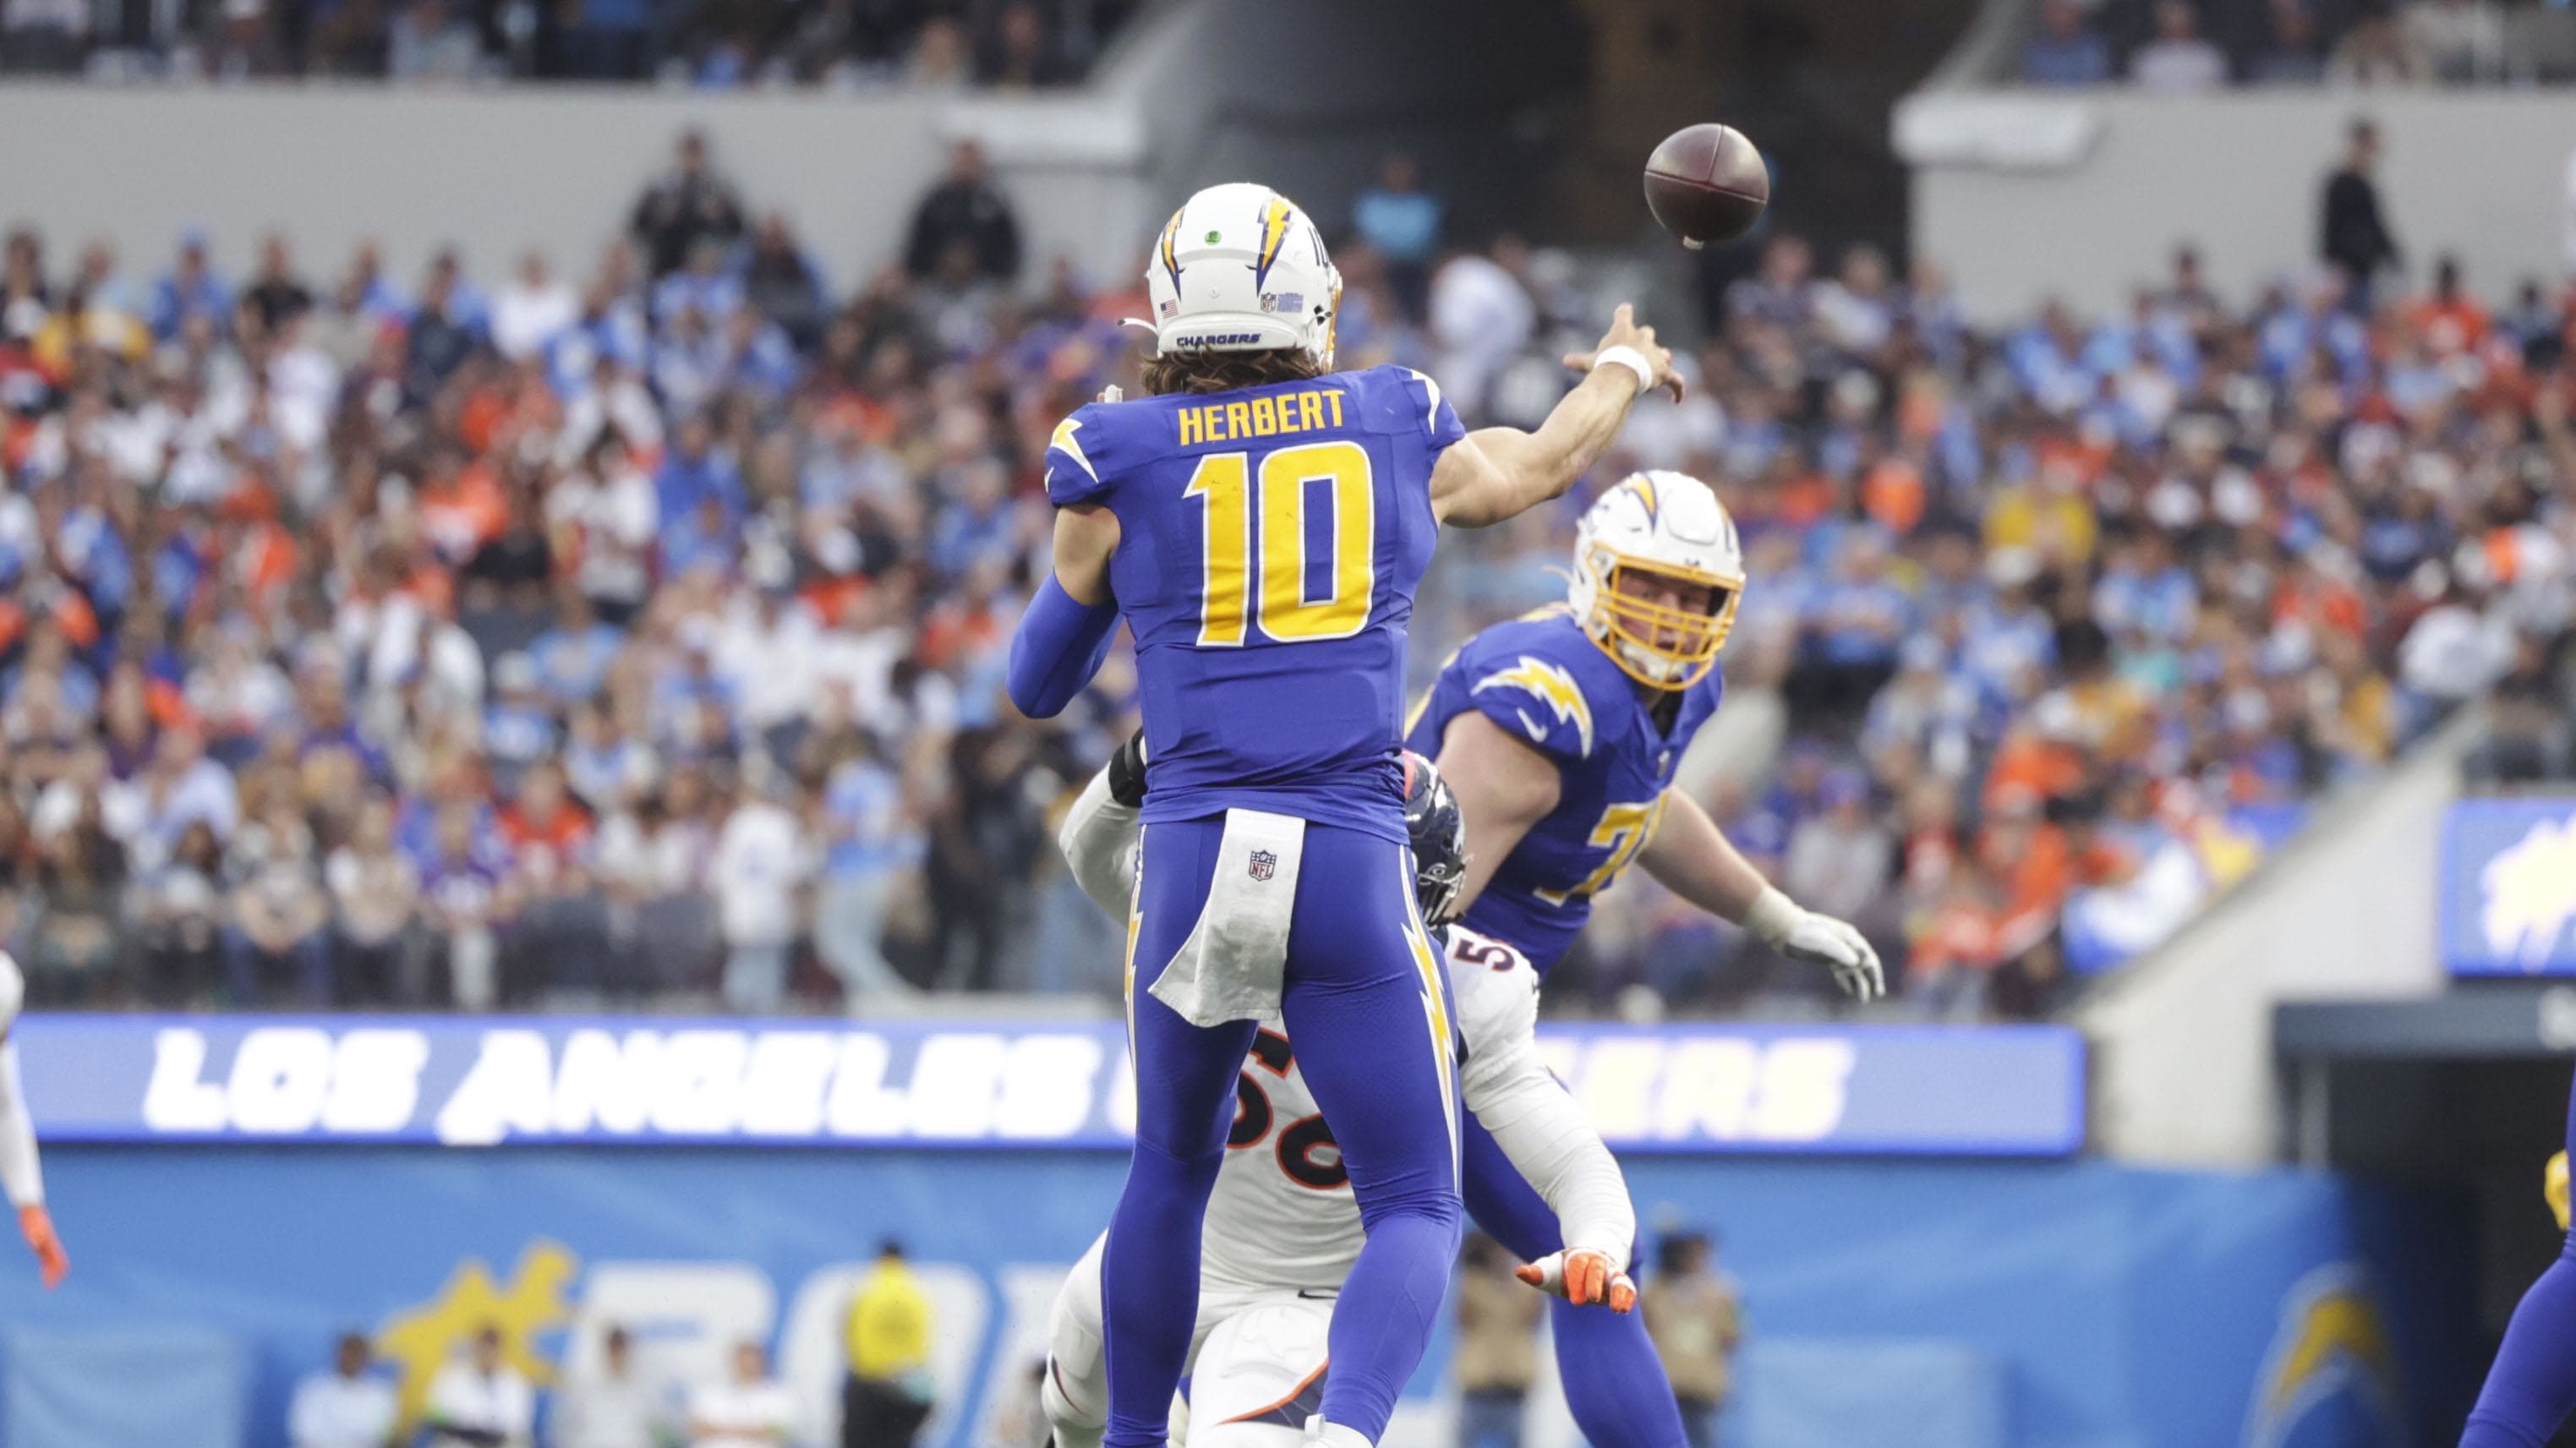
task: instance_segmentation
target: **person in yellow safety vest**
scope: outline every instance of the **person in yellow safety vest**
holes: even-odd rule
[[[932,1307],[898,1242],[890,1238],[881,1245],[875,1266],[853,1291],[845,1325],[848,1372],[843,1390],[842,1448],[908,1448],[934,1406],[928,1365],[932,1325]]]

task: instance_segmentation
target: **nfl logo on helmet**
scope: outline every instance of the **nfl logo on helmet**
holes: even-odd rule
[[[1250,851],[1248,862],[1248,874],[1254,881],[1267,881],[1274,877],[1277,860],[1275,852],[1264,850]]]

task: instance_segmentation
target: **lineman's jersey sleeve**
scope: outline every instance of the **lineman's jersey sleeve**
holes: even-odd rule
[[[1058,507],[1101,501],[1108,495],[1114,449],[1113,435],[1122,416],[1114,403],[1095,403],[1083,406],[1059,423],[1051,435],[1044,459],[1044,481],[1049,501]]]
[[[1110,793],[1108,767],[1097,772],[1066,814],[1058,829],[1058,843],[1078,884],[1097,905],[1114,919],[1125,919],[1132,906],[1137,852],[1141,831],[1140,810],[1117,802]]]
[[[1599,741],[1597,724],[1613,715],[1594,707],[1594,694],[1601,687],[1587,658],[1570,658],[1552,645],[1551,631],[1518,623],[1487,630],[1472,640],[1446,672],[1464,692],[1463,705],[1478,711],[1502,730],[1565,766],[1590,759]]]
[[[1463,1102],[1557,1217],[1567,1249],[1600,1251],[1615,1264],[1627,1263],[1635,1240],[1635,1216],[1622,1171],[1583,1111],[1546,1068],[1535,1042],[1539,978],[1518,949],[1454,924],[1449,927],[1449,971],[1466,1053],[1459,1080]]]

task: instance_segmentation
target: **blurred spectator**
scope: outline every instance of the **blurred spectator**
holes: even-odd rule
[[[2325,65],[2312,0],[2271,0],[2265,13],[2265,33],[2247,74],[2248,81],[2265,84],[2313,84],[2324,79]]]
[[[128,865],[126,849],[104,828],[97,791],[66,780],[74,816],[58,828],[38,831],[37,891],[32,923],[26,927],[32,949],[22,957],[31,992],[58,1001],[87,1001],[119,995],[125,983],[118,978],[119,929]]]
[[[773,213],[761,220],[744,274],[745,301],[779,327],[799,350],[810,351],[819,344],[828,316],[828,302],[817,270],[803,253],[784,216]]]
[[[904,80],[912,87],[935,91],[961,89],[970,80],[969,41],[963,26],[951,16],[934,14],[925,21],[903,70]]]
[[[251,285],[244,290],[243,297],[255,310],[265,331],[273,334],[290,319],[303,315],[313,304],[312,291],[294,274],[289,247],[285,237],[273,234],[262,240],[258,273]]]
[[[1459,1448],[1521,1448],[1525,1399],[1537,1373],[1536,1338],[1545,1300],[1513,1276],[1513,1264],[1490,1237],[1471,1230],[1463,1244],[1455,1288],[1455,1325],[1458,1330],[1451,1367],[1461,1396],[1456,1441]]]
[[[2411,0],[2402,13],[2401,25],[2437,80],[2454,83],[2490,83],[2503,79],[2506,60],[2506,38],[2501,8],[2489,0]]]
[[[918,822],[912,821],[899,777],[877,758],[877,745],[863,732],[849,728],[824,746],[833,760],[818,805],[824,853],[814,932],[818,954],[842,984],[850,1014],[859,1015],[871,995],[910,993],[911,986],[898,975],[882,949],[896,888],[915,874],[923,848]]]
[[[472,79],[483,64],[480,46],[471,24],[449,12],[443,0],[406,0],[394,17],[388,39],[388,75],[398,81],[459,83]]]
[[[657,279],[679,270],[702,239],[731,244],[744,230],[743,210],[732,184],[709,164],[707,139],[701,130],[685,130],[676,142],[674,168],[654,181],[635,205],[628,225],[636,243],[643,251],[651,277]]]
[[[352,1330],[337,1338],[332,1369],[306,1375],[295,1386],[288,1415],[288,1448],[387,1448],[393,1440],[398,1404],[393,1385],[371,1373],[372,1352],[366,1335]]]
[[[510,853],[512,888],[520,906],[504,964],[503,998],[518,1004],[535,1000],[551,989],[601,990],[611,983],[610,922],[593,882],[593,824],[589,812],[569,796],[562,766],[549,758],[521,777],[516,797],[497,816],[497,830]]]
[[[1810,907],[1851,922],[1874,934],[1876,908],[1895,876],[1895,844],[1871,807],[1867,780],[1854,768],[1829,771],[1819,788],[1820,811],[1798,821],[1790,835],[1781,885],[1797,898],[1829,901]]]
[[[572,286],[553,277],[543,253],[532,250],[523,255],[515,280],[494,293],[490,326],[492,346],[502,357],[515,361],[537,355],[579,320],[580,303]]]
[[[601,1359],[594,1370],[570,1375],[557,1390],[549,1426],[550,1448],[658,1448],[665,1440],[665,1409],[661,1397],[639,1376],[633,1358],[632,1338],[624,1325],[610,1325],[603,1338]]]
[[[947,175],[921,199],[914,212],[905,249],[905,270],[916,279],[927,279],[940,271],[947,256],[962,249],[971,262],[973,276],[1004,283],[1017,277],[1022,263],[1022,244],[1016,216],[1006,196],[990,180],[982,147],[970,139],[953,146]]]
[[[424,970],[414,933],[414,917],[420,898],[419,870],[394,844],[394,808],[389,800],[374,796],[359,809],[352,838],[331,853],[324,871],[334,911],[334,999],[342,1005],[417,1004],[425,995]]]
[[[988,42],[981,48],[976,75],[980,84],[1003,89],[1025,89],[1062,83],[1069,73],[1048,30],[1047,17],[1032,0],[1011,0],[998,11]]]
[[[841,1448],[909,1448],[933,1406],[928,1364],[933,1322],[929,1300],[908,1265],[901,1244],[889,1238],[881,1244],[874,1267],[853,1291],[844,1326],[848,1371],[842,1391]]]
[[[2089,10],[2075,0],[2042,0],[2038,29],[2025,44],[2022,62],[2022,80],[2040,85],[2085,85],[2101,83],[2111,78],[2110,55],[2106,43],[2091,27]]]
[[[427,1448],[529,1448],[533,1441],[534,1393],[527,1379],[505,1360],[503,1336],[497,1327],[486,1327],[477,1332],[467,1356],[444,1365],[431,1381],[423,1414]]]
[[[930,960],[936,986],[945,989],[989,990],[1011,983],[1004,968],[1005,954],[1023,941],[1031,905],[1029,879],[1048,842],[1045,826],[1032,797],[1032,776],[1038,769],[1028,737],[1020,732],[991,727],[959,732],[950,751],[948,791],[930,820],[927,854],[930,897],[937,925]]]
[[[89,39],[93,7],[78,0],[6,0],[0,7],[0,71],[65,74],[79,70],[82,52]]]
[[[1434,367],[1454,404],[1472,410],[1482,409],[1492,382],[1532,341],[1541,317],[1523,276],[1529,260],[1528,247],[1516,234],[1498,236],[1487,255],[1463,250],[1444,262],[1433,277],[1428,302],[1430,339],[1437,350]]]
[[[2361,13],[2328,55],[2327,80],[2338,85],[2403,85],[2420,83],[2430,78],[2430,62],[2412,36],[2388,9],[2389,0],[2365,0]]]
[[[810,857],[797,819],[776,796],[789,789],[790,780],[773,765],[763,765],[755,782],[727,819],[716,842],[709,883],[717,899],[727,955],[722,981],[724,1001],[735,1011],[772,1014],[783,1004],[805,890],[810,878]]]
[[[1353,201],[1352,229],[1377,252],[1385,264],[1388,283],[1407,316],[1418,323],[1425,315],[1431,265],[1437,257],[1444,206],[1438,197],[1421,187],[1416,160],[1406,152],[1390,152],[1381,160],[1378,180]]]
[[[1731,1359],[1743,1335],[1741,1304],[1734,1284],[1714,1270],[1712,1241],[1701,1233],[1667,1234],[1657,1246],[1657,1271],[1642,1288],[1640,1308],[1681,1410],[1686,1438],[1692,1448],[1713,1448],[1718,1414],[1732,1390]]]
[[[2395,238],[2384,219],[2373,173],[2379,155],[2380,139],[2376,125],[2367,120],[2355,120],[2349,128],[2344,163],[2326,180],[2321,199],[2319,251],[2323,258],[2340,269],[2346,279],[2348,303],[2356,313],[2367,314],[2375,280],[2382,269],[2399,265],[2403,259]]]
[[[145,872],[137,888],[134,906],[144,999],[164,1008],[200,1008],[210,998],[217,982],[228,978],[222,939],[228,920],[221,845],[205,820],[191,820],[163,861]]]
[[[515,918],[518,902],[501,865],[495,862],[500,850],[473,803],[454,799],[435,807],[430,842],[417,858],[422,894],[421,920],[445,960],[444,998],[462,1010],[489,1010],[499,994],[499,935]]]
[[[757,1341],[738,1342],[732,1351],[731,1381],[700,1385],[689,1394],[690,1442],[693,1448],[771,1448],[789,1441],[795,1409],[786,1385],[769,1375],[766,1351]]]
[[[2229,75],[2225,54],[2198,32],[2198,16],[2189,0],[2160,0],[2155,9],[2155,37],[2130,57],[2130,80],[2144,90],[2161,93],[2180,93],[2210,90],[2226,84]]]
[[[165,342],[175,339],[186,324],[199,320],[220,332],[230,324],[233,299],[231,290],[214,271],[208,256],[208,239],[202,230],[192,229],[182,234],[176,265],[156,283],[149,320],[154,335]]]
[[[331,915],[321,882],[313,832],[291,798],[280,795],[235,834],[228,873],[237,881],[232,892],[232,927],[226,938],[234,999],[246,1003],[326,1006],[332,998],[326,930]]]

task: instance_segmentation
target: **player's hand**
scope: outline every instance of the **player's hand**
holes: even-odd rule
[[[69,1271],[68,1257],[45,1207],[39,1203],[20,1208],[19,1215],[22,1234],[38,1260],[44,1286],[49,1290],[58,1287]]]
[[[1873,947],[1858,930],[1846,922],[1801,908],[1775,887],[1766,889],[1746,914],[1743,926],[1768,946],[1791,960],[1828,966],[1839,989],[1863,1004],[1885,995],[1884,969]]]
[[[1597,1250],[1561,1251],[1515,1269],[1518,1280],[1577,1305],[1606,1305],[1615,1313],[1625,1315],[1633,1309],[1637,1295],[1633,1280]]]
[[[1141,807],[1146,795],[1144,735],[1140,727],[1114,753],[1107,767],[1109,792],[1114,802],[1130,808]]]
[[[1658,344],[1654,328],[1634,321],[1632,305],[1623,303],[1616,310],[1609,328],[1592,352],[1567,354],[1563,360],[1567,367],[1587,373],[1591,372],[1600,353],[1619,346],[1632,348],[1645,357],[1656,373],[1655,386],[1665,387],[1678,402],[1685,394],[1685,382],[1674,370],[1670,351]]]
[[[1803,918],[1782,940],[1772,943],[1788,959],[1828,966],[1840,990],[1862,1003],[1872,1002],[1885,994],[1883,966],[1873,947],[1856,928],[1841,920],[1811,912],[1802,912]]]

